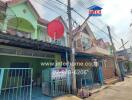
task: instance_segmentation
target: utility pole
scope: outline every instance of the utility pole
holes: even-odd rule
[[[119,77],[120,78],[121,78],[121,74],[120,71],[117,60],[116,52],[114,44],[112,39],[110,27],[108,25],[107,27],[108,31],[110,40],[112,45],[113,52],[114,58],[114,65],[117,73]]]
[[[84,28],[85,26],[85,25],[91,16],[88,16],[85,20],[80,26],[80,30]],[[75,37],[76,36],[78,32],[75,32],[73,37]]]
[[[125,53],[125,55],[127,58],[128,60],[129,56],[127,50],[125,47],[125,46],[128,42],[128,40],[125,44],[124,41],[125,40],[121,39],[122,45],[120,48],[123,48]]]
[[[74,10],[71,6],[71,0],[66,1],[68,2],[67,11],[68,17],[69,21],[68,19],[69,23],[69,33],[70,39],[69,37],[70,42],[69,40],[70,44],[71,49],[72,47],[71,56],[71,66],[72,78],[71,76],[72,80],[72,90],[74,94],[77,92],[76,81],[75,65],[74,62],[75,64],[75,50],[74,43],[74,39],[75,35],[79,32],[73,33],[72,30],[72,18],[71,11]],[[82,29],[84,27],[88,20],[91,16],[88,16],[82,24],[81,23],[80,29]]]
[[[126,50],[125,47],[124,40],[122,39],[121,38],[122,46],[124,49],[125,50]]]
[[[131,52],[132,54],[132,46],[130,46]]]
[[[130,46],[130,58],[128,59],[131,59],[132,55],[132,46]]]
[[[68,17],[69,21],[68,19],[69,23],[69,33],[70,39],[69,37],[70,42],[69,40],[70,44],[71,49],[72,47],[71,56],[71,66],[72,78],[71,76],[72,80],[72,90],[74,94],[77,92],[76,81],[75,65],[74,62],[75,64],[75,50],[74,43],[74,39],[75,35],[79,32],[73,33],[72,30],[72,18],[71,11],[74,10],[71,6],[71,0],[67,0],[68,3],[67,10]],[[82,29],[84,27],[88,20],[91,16],[88,16],[82,24],[81,23],[80,29]]]
[[[70,44],[71,49],[72,47],[71,56],[71,63],[70,61],[71,65],[70,63],[71,67],[71,70],[72,74],[71,72],[72,78],[71,76],[72,80],[72,90],[74,94],[75,94],[77,90],[76,85],[76,78],[75,67],[75,63],[74,65],[75,61],[75,50],[74,43],[74,39],[72,31],[72,23],[71,10],[72,10],[71,5],[71,0],[68,0],[67,12],[69,21],[69,33],[70,39],[69,37],[70,42],[69,40]]]

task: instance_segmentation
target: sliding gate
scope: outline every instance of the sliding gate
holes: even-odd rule
[[[44,95],[46,95],[54,97],[64,95],[69,94],[71,89],[70,86],[71,88],[70,79],[71,81],[70,74],[67,73],[67,69],[65,68],[49,68],[42,71],[42,91]]]
[[[0,68],[0,100],[31,100],[32,86],[32,69],[30,68]]]

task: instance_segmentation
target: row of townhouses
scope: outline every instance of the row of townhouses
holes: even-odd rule
[[[54,40],[49,37],[47,32],[47,28],[48,24],[52,22],[45,19],[41,18],[35,7],[33,5],[31,1],[27,0],[13,0],[7,3],[8,6],[6,10],[0,10],[0,17],[1,15],[0,24],[0,100],[47,100],[53,97],[66,94],[71,93],[72,87],[72,83],[73,78],[71,74],[66,73],[71,70],[70,68],[70,64],[58,64],[61,62],[65,63],[70,62],[70,55],[71,51],[70,44],[71,44],[69,40],[70,36],[68,32],[68,28],[66,23],[61,16],[59,16],[53,20],[59,20],[63,25],[65,30],[62,38],[58,40]],[[75,74],[76,78],[76,83],[77,91],[82,88],[86,88],[91,89],[99,87],[104,84],[109,84],[120,79],[114,66],[114,58],[112,48],[109,42],[106,42],[102,39],[96,39],[89,25],[86,23],[83,28],[78,27],[72,31],[73,33],[77,32],[77,33],[74,39],[75,51],[75,62],[79,62],[84,64],[75,65],[76,72],[82,71],[82,73],[77,73]],[[124,58],[119,57],[119,62],[122,70],[125,69],[125,62],[128,61]],[[123,70],[122,74],[126,72]],[[87,73],[83,73],[84,71]]]
[[[117,52],[118,59],[119,61],[119,66],[122,62],[121,58],[122,59],[123,59],[126,61],[124,62],[126,66],[125,69],[123,69],[120,71],[125,70],[123,71],[124,75],[126,73],[131,73],[132,69],[131,67],[132,65],[131,61],[132,63],[132,49],[130,46],[130,48],[118,51]]]

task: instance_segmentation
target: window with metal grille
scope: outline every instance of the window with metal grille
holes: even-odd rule
[[[82,39],[82,43],[84,51],[85,50],[90,48],[91,47],[91,43],[89,39],[88,38],[83,36]]]

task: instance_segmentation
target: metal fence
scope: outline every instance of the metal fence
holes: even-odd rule
[[[50,96],[54,96],[53,97],[62,95],[67,94],[71,93],[70,92],[71,86],[72,85],[68,82],[72,79],[68,79],[71,78],[65,73],[67,70],[66,68],[51,68],[43,70],[42,75],[42,90],[43,94]],[[54,73],[54,76],[53,74],[52,76],[54,69],[56,73]],[[60,73],[58,72],[60,72],[63,71],[65,72]],[[57,69],[58,73],[56,72]],[[45,76],[48,75],[47,77]]]
[[[31,68],[0,68],[0,100],[31,100],[32,88],[32,73],[33,73]]]
[[[54,97],[63,95],[71,93],[70,92],[70,90],[69,86],[68,86],[66,81],[68,80],[65,79],[61,79],[63,80],[55,80],[48,82],[44,82],[43,85],[43,94]]]
[[[96,70],[97,71],[90,69],[85,70],[87,69],[82,70],[84,69],[81,70],[79,69],[76,69],[77,72],[81,71],[81,74],[78,74],[76,75],[77,89],[81,89],[82,87],[85,88],[90,89],[88,90],[100,87],[101,85],[98,78],[98,71]]]
[[[86,71],[86,73],[78,74],[76,75],[77,83],[77,88],[79,89],[83,87],[92,86],[94,82],[92,81],[94,81],[93,78],[93,72],[90,70],[82,70],[83,72]],[[77,69],[77,71],[78,71],[78,70]],[[80,70],[79,69],[79,71],[80,71]]]

